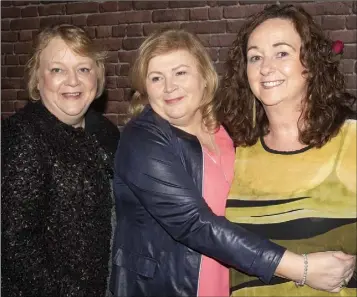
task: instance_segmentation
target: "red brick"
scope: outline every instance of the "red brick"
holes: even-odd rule
[[[1,83],[1,88],[4,89],[23,89],[25,88],[25,84],[23,78],[2,78]]]
[[[105,67],[105,72],[106,76],[110,76],[115,75],[115,72],[116,64],[109,64],[107,63]]]
[[[267,5],[276,4],[277,1],[260,1],[254,0],[254,4],[262,4]],[[239,1],[239,4],[242,5],[251,5],[253,1]],[[289,1],[290,2],[292,2],[292,4],[299,4],[297,3],[302,1],[298,0],[296,1]],[[287,3],[288,1],[285,1],[284,0],[284,4]],[[307,2],[309,1],[304,1]]]
[[[7,77],[7,71],[8,67],[2,65],[1,68],[1,73],[2,77]]]
[[[164,9],[169,7],[168,3],[170,3],[167,1],[133,1],[133,3],[134,9],[139,10],[149,10],[160,9]]]
[[[108,90],[108,101],[123,101],[124,97],[124,93],[123,89],[117,89],[115,90]]]
[[[118,56],[118,52],[116,51],[108,51],[107,54],[108,55],[106,61],[106,63],[117,63],[119,61]]]
[[[29,95],[27,91],[23,90],[19,90],[17,93],[17,100],[21,100],[24,101],[29,99]]]
[[[22,30],[18,33],[20,33],[20,37],[19,40],[22,41],[26,41],[33,40],[33,31],[31,30]]]
[[[15,110],[14,106],[14,102],[12,101],[2,101],[1,104],[1,111],[4,112],[14,112]]]
[[[310,14],[313,15],[337,15],[341,14],[342,15],[346,14],[350,14],[350,8],[346,3],[340,2],[323,2],[318,3],[304,3],[300,5]]]
[[[119,51],[118,53],[118,57],[120,62],[129,63],[133,63],[136,57],[137,53],[136,49],[131,51]]]
[[[321,25],[322,29],[327,30],[335,30],[344,29],[345,27],[345,17],[343,16],[323,16]]]
[[[14,52],[17,54],[26,54],[31,53],[32,49],[32,42],[22,42],[20,43],[16,43],[14,48]]]
[[[24,75],[24,67],[22,66],[19,66],[15,67],[7,67],[7,76],[10,77],[23,77]]]
[[[118,11],[123,11],[132,10],[133,8],[133,1],[119,1],[118,4]]]
[[[352,74],[354,71],[355,66],[354,64],[354,60],[348,59],[342,59],[340,63],[340,70],[345,74]]]
[[[193,32],[199,34],[204,34],[221,33],[225,33],[226,29],[226,21],[212,21],[208,22],[201,22],[183,23],[181,24],[181,28],[183,28],[191,32]]]
[[[94,13],[99,11],[99,4],[100,3],[87,1],[83,3],[67,3],[67,8],[66,10],[67,14],[77,14],[90,13]]]
[[[40,19],[40,27],[42,28],[44,27],[57,25],[64,24],[71,24],[72,18],[71,20],[71,16],[52,16],[48,17],[44,17]]]
[[[122,23],[128,23],[126,24],[133,23],[140,23],[151,22],[151,11],[131,11],[129,12],[124,12],[122,17],[118,19],[120,25]]]
[[[233,6],[238,4],[240,2],[236,1],[223,1],[220,0],[216,1],[208,1],[208,5],[212,7],[219,6]]]
[[[123,39],[123,49],[127,50],[131,50],[138,49],[142,43],[145,39],[146,38],[138,37],[134,37],[132,38],[127,38]]]
[[[21,16],[21,9],[16,7],[2,7],[1,10],[1,18],[17,18]]]
[[[116,89],[117,85],[117,82],[116,77],[112,76],[108,76],[110,77],[106,77],[106,88],[109,89]]]
[[[8,7],[12,6],[12,1],[1,1],[1,7]]]
[[[143,30],[145,36],[149,35],[158,30],[165,28],[179,29],[180,27],[180,23],[176,22],[170,22],[168,23],[164,23],[148,24],[144,24]]]
[[[356,73],[357,75],[357,61],[355,61],[354,66],[354,73]]]
[[[357,76],[355,75],[346,75],[345,77],[346,89],[357,89]]]
[[[4,54],[13,54],[13,49],[14,47],[12,43],[7,43],[1,42],[1,53]]]
[[[220,34],[208,35],[204,35],[200,34],[202,35],[198,35],[204,45],[208,47],[230,47],[235,39],[236,38],[236,34]]]
[[[5,57],[5,61],[6,65],[18,65],[19,63],[19,59],[17,55],[6,55]],[[3,72],[2,75],[3,76],[4,76]]]
[[[40,16],[59,15],[64,15],[66,10],[66,8],[65,4],[45,4],[47,5],[39,6],[38,11],[39,9],[39,14]]]
[[[194,8],[190,10],[190,20],[207,20],[208,18],[208,8]]]
[[[17,91],[15,90],[9,89],[11,90],[2,89],[1,92],[1,101],[12,101],[17,99]]]
[[[223,9],[220,7],[212,7],[214,8],[209,8],[208,12],[209,18],[210,19],[214,20],[218,20],[222,19],[223,13]]]
[[[344,52],[343,57],[345,59],[356,59],[357,57],[357,49],[356,44],[346,44],[344,48]]]
[[[33,29],[38,29],[40,26],[40,19],[36,18],[23,18],[21,19],[17,19],[11,20],[10,25],[10,29],[13,30]]]
[[[12,4],[15,6],[25,6],[29,4],[30,4],[31,1],[19,1],[15,0],[17,1],[12,1]]]
[[[350,15],[352,16],[347,16],[346,19],[346,28],[349,29],[357,29],[357,16],[355,15]]]
[[[73,25],[80,26],[85,26],[87,23],[87,15],[79,15],[77,16],[72,16],[72,18],[71,22]]]
[[[110,114],[127,114],[128,110],[128,107],[129,103],[124,101],[108,101],[105,109],[105,113]]]
[[[2,31],[1,34],[1,41],[4,42],[14,42],[18,40],[18,34],[17,32],[7,31]]]
[[[18,111],[27,105],[29,101],[27,100],[25,101],[16,101],[15,104],[15,109],[16,113]]]
[[[219,63],[214,63],[214,64],[216,71],[219,75],[223,75],[225,73],[226,69],[226,64],[223,62],[217,62]]]
[[[117,86],[120,88],[126,88],[130,87],[130,85],[129,78],[126,76],[120,76],[118,77],[117,78]]]
[[[38,16],[38,10],[36,6],[30,6],[26,7],[22,9],[21,10],[21,16],[24,17],[34,17]]]
[[[8,118],[14,114],[16,113],[12,112],[9,112],[11,113],[6,112],[2,112],[1,115],[1,120],[4,120]]]
[[[113,114],[107,115],[109,114],[104,114],[105,117],[109,120],[116,126],[118,126],[118,116],[116,115],[111,115]]]
[[[322,16],[313,16],[313,19],[315,23],[321,26],[322,22]]]
[[[207,51],[210,57],[213,62],[217,61],[218,56],[217,49],[215,48],[207,48]]]
[[[153,11],[152,16],[152,20],[155,22],[163,22],[180,21],[184,21],[189,20],[189,10],[187,9],[174,9],[170,10],[159,10]]]
[[[222,62],[228,61],[227,60],[229,56],[229,52],[230,48],[220,48],[219,51],[219,60]]]
[[[124,101],[130,101],[134,92],[131,88],[125,88],[124,91]]]
[[[172,8],[185,8],[198,7],[202,7],[207,5],[206,1],[169,1],[169,7]]]
[[[30,55],[18,55],[19,59],[19,64],[21,65],[25,65],[28,61],[30,59]]]
[[[121,64],[116,66],[116,74],[119,76],[128,76],[130,69],[130,64]]]
[[[242,18],[246,18],[264,9],[264,5],[248,5],[250,6],[238,7],[224,7],[223,14],[224,18],[231,19]]]
[[[131,24],[127,25],[126,35],[129,37],[134,36],[143,36],[143,25],[141,24]]]
[[[100,14],[94,14],[88,15],[87,22],[87,24],[91,26],[102,25],[114,25],[118,24],[118,20],[121,15],[123,15],[123,13],[102,13]]]
[[[110,26],[97,26],[99,27],[95,27],[95,30],[96,34],[95,34],[97,38],[110,37],[112,36],[112,27]]]
[[[1,20],[1,29],[2,31],[7,30],[11,29],[10,28],[10,20]]]
[[[99,4],[99,11],[102,12],[113,12],[118,10],[118,2],[116,1],[108,1]]]
[[[357,41],[357,30],[339,30],[337,31],[332,31],[328,32],[329,37],[333,40],[340,40],[344,42],[345,43],[356,43]]]
[[[126,29],[127,25],[118,25],[120,26],[115,26],[111,27],[114,29],[112,31],[113,37],[122,37],[126,36]]]
[[[106,39],[96,40],[94,42],[98,45],[99,45],[105,49],[105,50],[109,51],[118,50],[122,48],[122,39],[118,38],[110,38]]]
[[[238,32],[242,26],[245,22],[245,20],[243,19],[239,19],[241,20],[227,21],[227,32],[232,33],[238,33]]]

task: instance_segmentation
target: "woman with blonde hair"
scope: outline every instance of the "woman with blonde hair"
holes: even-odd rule
[[[29,78],[28,88],[31,101],[22,109],[2,123],[1,147],[2,167],[1,185],[2,195],[1,219],[2,225],[2,282],[2,295],[7,296],[104,296],[106,291],[110,251],[112,195],[111,185],[113,156],[119,139],[119,130],[104,117],[90,108],[91,102],[102,94],[104,86],[104,65],[105,53],[97,48],[83,29],[70,25],[60,25],[42,30],[35,41],[33,54],[27,65]]]
[[[269,282],[274,274],[298,281],[304,280],[309,286],[338,293],[342,279],[350,277],[354,266],[354,258],[344,254],[332,252],[309,254],[308,272],[302,256],[287,251],[282,247],[252,233],[224,218],[226,200],[233,177],[234,149],[232,141],[223,127],[217,120],[217,103],[215,95],[218,84],[218,78],[206,49],[194,35],[183,30],[167,29],[149,36],[140,47],[131,74],[132,87],[135,91],[132,101],[133,117],[124,128],[115,158],[114,191],[116,202],[117,225],[114,239],[111,290],[115,296],[229,296],[228,266],[234,267],[252,275],[256,275],[265,282]]]

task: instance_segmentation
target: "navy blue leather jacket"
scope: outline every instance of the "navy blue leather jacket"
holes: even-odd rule
[[[244,229],[222,217],[214,215],[202,196],[203,166],[202,148],[196,137],[172,126],[168,122],[157,115],[150,107],[146,107],[138,117],[128,123],[124,129],[116,155],[115,164],[114,190],[116,202],[117,225],[113,244],[113,263],[111,279],[111,289],[115,296],[197,296],[201,256],[203,254],[250,274],[258,276],[267,283],[272,277],[285,249]]]

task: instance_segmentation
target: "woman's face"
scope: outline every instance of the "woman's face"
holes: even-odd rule
[[[292,22],[284,19],[274,18],[265,21],[256,28],[251,34],[248,40],[247,49],[247,72],[249,84],[252,91],[256,98],[262,102],[264,106],[282,106],[286,103],[299,105],[306,94],[306,79],[303,74],[304,68],[300,61],[301,38],[295,29]]]
[[[75,127],[83,125],[84,114],[85,114],[96,95],[97,89],[97,77],[98,70],[96,64],[91,58],[80,56],[73,52],[62,39],[57,37],[51,40],[47,46],[40,55],[40,65],[37,73],[38,77],[38,83],[37,87],[40,93],[41,99],[46,108],[61,121],[67,124]]]
[[[202,101],[206,83],[199,71],[195,57],[186,50],[179,50],[156,56],[149,61],[146,79],[146,88],[148,95],[149,102],[155,112],[175,126],[184,130],[189,131],[195,130],[195,125],[201,124],[202,117],[199,108]]]

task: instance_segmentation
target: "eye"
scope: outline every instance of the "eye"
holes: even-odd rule
[[[286,52],[280,52],[277,54],[278,58],[282,58],[287,56],[290,55]]]
[[[248,60],[249,62],[253,63],[258,61],[262,58],[261,57],[256,55],[256,56],[249,57]]]
[[[83,73],[89,73],[90,71],[90,69],[89,68],[83,67],[84,68],[80,68],[79,71]]]
[[[183,71],[178,71],[176,74],[176,76],[186,75],[187,73],[188,72],[181,70]]]
[[[152,77],[151,80],[153,82],[158,82],[160,79],[160,77],[156,76],[154,77]]]
[[[58,68],[53,68],[49,71],[51,71],[51,73],[59,73],[63,70],[62,69]]]

